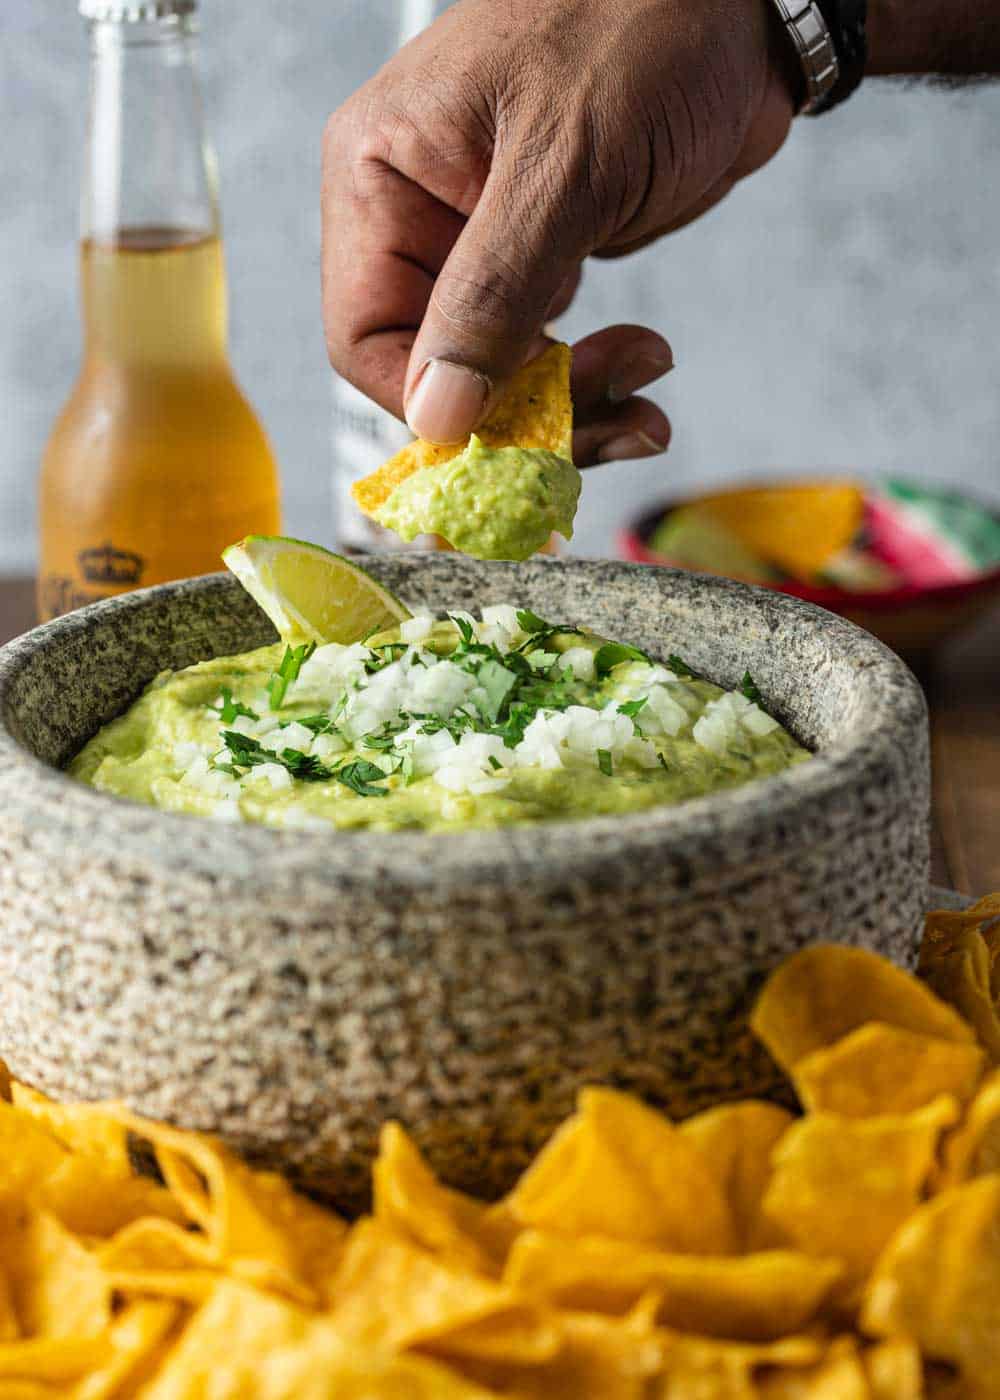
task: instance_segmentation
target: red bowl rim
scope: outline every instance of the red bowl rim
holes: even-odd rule
[[[847,609],[879,612],[935,603],[956,604],[971,596],[1000,585],[1000,564],[970,578],[932,586],[908,585],[887,590],[871,590],[853,591],[831,586],[820,586],[801,583],[769,583],[746,579],[742,581],[773,589],[835,611]],[[646,542],[665,514],[679,505],[681,501],[671,501],[647,510],[630,525],[621,528],[616,536],[620,555],[633,562],[679,568],[692,572],[689,567],[651,549]]]

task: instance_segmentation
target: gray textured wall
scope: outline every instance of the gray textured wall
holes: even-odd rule
[[[660,494],[767,468],[845,467],[904,470],[923,477],[964,482],[1000,503],[1000,263],[998,170],[1000,87],[950,92],[873,82],[840,115],[799,123],[779,160],[700,224],[628,262],[593,268],[565,329],[575,336],[610,320],[646,320],[672,339],[678,367],[661,392],[676,427],[672,452],[660,462],[609,467],[588,475],[575,550],[607,553],[619,518]],[[203,40],[209,119],[220,158],[231,289],[233,353],[240,377],[271,433],[284,469],[287,524],[292,532],[331,539],[329,381],[318,315],[318,144],[325,114],[374,68],[389,43],[391,0],[205,0]],[[0,0],[0,464],[0,572],[28,569],[34,558],[34,480],[45,435],[73,379],[79,348],[74,282],[77,181],[85,111],[86,53],[73,0]]]

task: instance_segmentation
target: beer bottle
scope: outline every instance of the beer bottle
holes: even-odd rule
[[[278,471],[263,429],[236,382],[228,359],[226,288],[212,157],[204,141],[195,49],[195,0],[81,0],[80,11],[90,21],[91,95],[82,200],[80,262],[84,341],[81,373],[48,441],[41,472],[38,610],[44,620],[96,599],[154,583],[215,571],[222,548],[248,533],[276,533],[280,527]]]

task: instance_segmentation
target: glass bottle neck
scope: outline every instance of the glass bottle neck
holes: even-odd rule
[[[158,361],[202,360],[226,355],[226,293],[219,234],[215,163],[204,134],[194,28],[189,18],[173,18],[137,23],[96,22],[91,25],[91,97],[81,211],[83,301],[88,349],[119,358]]]

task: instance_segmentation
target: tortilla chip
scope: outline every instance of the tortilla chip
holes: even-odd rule
[[[741,488],[698,498],[698,507],[729,530],[754,554],[797,578],[811,582],[831,558],[852,543],[862,521],[864,510],[864,489],[850,481],[823,482],[794,483],[758,488]]]
[[[373,1169],[374,1217],[405,1240],[442,1258],[445,1262],[487,1275],[498,1276],[505,1250],[486,1224],[488,1208],[479,1202],[439,1183],[424,1161],[417,1147],[397,1123],[389,1123],[382,1130],[378,1157]]]
[[[228,1272],[264,1288],[272,1288],[308,1305],[317,1302],[337,1267],[346,1227],[332,1211],[323,1210],[296,1193],[284,1178],[274,1173],[252,1171],[219,1143],[203,1135],[171,1128],[122,1111],[119,1118],[139,1137],[151,1142],[166,1183],[190,1220],[200,1226],[218,1264],[224,1265]]]
[[[142,1400],[192,1400],[196,1397],[211,1396],[213,1400],[271,1400],[257,1385],[256,1373],[263,1359],[278,1348],[306,1338],[313,1323],[310,1314],[282,1299],[268,1296],[245,1284],[227,1278],[219,1282],[209,1299],[195,1314],[164,1361],[164,1365],[142,1392]]]
[[[985,1053],[976,1045],[928,1036],[872,1021],[845,1036],[830,1047],[814,1051],[797,1062],[791,1074],[803,1106],[810,1112],[828,1112],[850,1117],[908,1113],[947,1093],[963,1104],[971,1098],[985,1066]]]
[[[679,1132],[696,1146],[721,1187],[730,1207],[735,1228],[737,1248],[745,1251],[766,1249],[775,1242],[773,1227],[762,1214],[760,1206],[772,1174],[772,1154],[775,1146],[794,1119],[784,1108],[763,1101],[747,1100],[703,1111],[678,1125]]]
[[[8,1206],[0,1215],[0,1257],[7,1274],[12,1305],[25,1337],[35,1339],[57,1338],[78,1341],[99,1337],[111,1321],[111,1289],[95,1257],[50,1213],[25,1207],[12,1209]]]
[[[955,1006],[967,1020],[994,1063],[1000,1063],[1000,1018],[997,1007],[1000,996],[1000,928],[991,926],[1000,916],[1000,896],[994,895],[982,900],[964,912],[938,911],[928,916],[919,962],[919,974],[937,994]]]
[[[801,1254],[777,1251],[741,1256],[712,1257],[659,1253],[617,1241],[593,1237],[576,1240],[569,1248],[564,1237],[526,1230],[514,1243],[502,1278],[513,1290],[533,1295],[560,1308],[623,1315],[644,1298],[656,1298],[649,1315],[660,1325],[711,1336],[749,1341],[770,1341],[808,1325],[844,1271],[836,1260],[820,1260]]]
[[[316,1321],[302,1341],[278,1348],[262,1357],[255,1373],[255,1388],[251,1395],[264,1400],[453,1400],[490,1400],[492,1394],[449,1368],[425,1358],[378,1351],[349,1342],[325,1322]],[[238,1400],[250,1400],[251,1392],[240,1392]]]
[[[917,1033],[958,1042],[973,1042],[973,1033],[957,1012],[916,979],[875,954],[859,948],[820,944],[803,950],[781,965],[769,978],[751,1015],[751,1027],[781,1067],[788,1072],[810,1052],[832,1045],[868,1022],[878,1021]]]
[[[205,1300],[214,1290],[220,1280],[220,1263],[217,1252],[201,1232],[185,1230],[167,1221],[150,1218],[133,1222],[97,1250],[97,1257],[111,1284],[118,1292],[181,1300],[196,1304]]]
[[[650,1400],[660,1392],[654,1388],[672,1339],[669,1333],[597,1315],[567,1312],[559,1316],[561,1342],[557,1352],[542,1364],[531,1364],[501,1357],[489,1362],[463,1363],[463,1370],[495,1393],[514,1396],[519,1400],[614,1400]]]
[[[44,1396],[46,1400],[61,1400],[66,1393],[49,1387],[73,1382],[105,1364],[110,1354],[110,1345],[105,1336],[86,1338],[65,1336],[38,1338],[0,1345],[0,1395],[6,1400],[21,1396]]]
[[[734,1248],[734,1224],[722,1188],[694,1143],[660,1114],[630,1096],[607,1089],[591,1088],[580,1091],[577,1113],[557,1131],[502,1204],[520,1225],[563,1235],[601,1235],[683,1253],[726,1254]]]
[[[572,406],[570,394],[570,371],[572,352],[566,344],[553,344],[513,376],[502,399],[475,432],[486,447],[516,446],[548,450],[572,462]],[[352,496],[362,512],[373,517],[400,483],[419,470],[448,461],[464,450],[469,440],[449,445],[434,445],[418,439],[403,448],[374,472],[352,485]]]
[[[991,1175],[951,1189],[927,1202],[900,1228],[880,1259],[867,1288],[861,1318],[863,1328],[874,1336],[910,1336],[928,1357],[958,1366],[970,1396],[995,1396],[1000,1375],[1000,1176]]]
[[[821,1338],[807,1335],[786,1337],[774,1343],[752,1344],[718,1341],[675,1334],[667,1350],[662,1387],[655,1392],[658,1400],[759,1400],[761,1380],[790,1368],[792,1376],[797,1369],[814,1366],[824,1356],[825,1344]]]
[[[983,1083],[968,1109],[962,1122],[946,1137],[943,1150],[943,1162],[937,1185],[941,1188],[947,1188],[990,1173],[1000,1173],[1000,1071],[994,1071]]]
[[[5,1101],[0,1100],[0,1196],[24,1198],[48,1178],[69,1157],[66,1148],[43,1126],[35,1123]]]
[[[871,1400],[871,1392],[863,1364],[853,1338],[837,1338],[831,1345],[826,1355],[817,1365],[801,1370],[782,1370],[760,1380],[756,1394],[764,1400]]]
[[[340,1333],[360,1344],[392,1350],[416,1348],[444,1354],[536,1364],[556,1354],[561,1338],[546,1310],[498,1283],[453,1268],[403,1241],[382,1222],[371,1219],[360,1222],[350,1233],[340,1269],[334,1281],[329,1317]]]
[[[803,1252],[819,1257],[840,1259],[846,1267],[841,1295],[850,1297],[853,1288],[862,1283],[891,1236],[916,1208],[935,1161],[936,1151],[943,1129],[956,1120],[959,1111],[953,1099],[943,1097],[910,1114],[853,1120],[832,1114],[811,1114],[789,1129],[774,1152],[775,1171],[762,1208],[778,1228]]]
[[[919,1349],[913,1340],[908,1338],[895,1338],[866,1349],[862,1357],[872,1400],[924,1400],[923,1365]]]
[[[108,1359],[79,1383],[73,1394],[73,1400],[110,1400],[114,1397],[134,1394],[137,1387],[159,1368],[172,1338],[171,1334],[182,1314],[181,1309],[175,1303],[160,1301],[139,1301],[128,1304],[116,1318],[108,1334],[111,1350]]]

